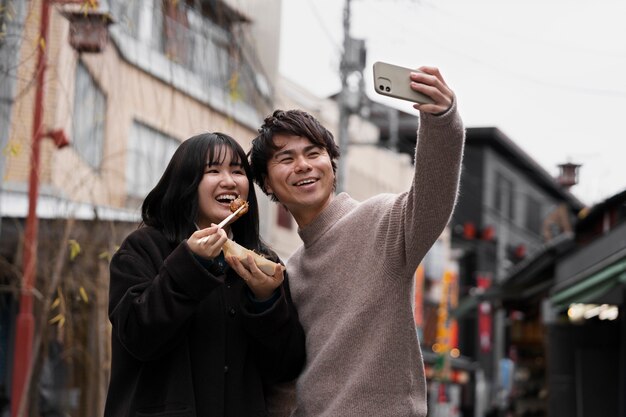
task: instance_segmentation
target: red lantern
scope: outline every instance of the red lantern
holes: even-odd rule
[[[464,239],[471,240],[475,239],[476,235],[476,228],[473,222],[465,222],[463,226],[463,235]]]
[[[489,241],[493,241],[495,238],[495,227],[493,226],[486,226],[482,231],[481,238],[484,240]]]

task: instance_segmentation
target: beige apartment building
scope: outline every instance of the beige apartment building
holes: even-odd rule
[[[57,150],[51,140],[43,140],[39,182],[43,197],[49,196],[99,207],[136,209],[138,203],[155,182],[178,143],[191,135],[208,131],[224,131],[239,139],[246,148],[263,116],[272,109],[272,87],[276,74],[267,72],[266,67],[276,72],[277,55],[256,55],[255,31],[261,31],[265,37],[262,43],[266,49],[271,40],[277,48],[279,24],[269,21],[252,22],[237,9],[219,1],[216,10],[195,10],[178,1],[174,10],[155,8],[156,1],[131,2],[111,1],[108,10],[115,22],[110,28],[110,41],[101,53],[78,53],[69,45],[70,22],[61,14],[72,7],[53,4],[48,34],[44,111],[44,130],[62,129],[69,139],[69,146]],[[5,146],[9,151],[4,153],[3,193],[24,192],[29,174],[33,116],[36,51],[39,46],[39,0],[32,0],[26,8],[15,91],[26,92],[12,103],[10,122],[11,126]],[[280,1],[263,2],[265,9],[273,9],[277,12],[262,15],[280,17]],[[277,28],[269,35],[267,28]]]

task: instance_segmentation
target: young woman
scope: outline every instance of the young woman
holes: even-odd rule
[[[142,226],[128,236],[112,259],[110,269],[109,316],[113,327],[111,376],[104,417],[149,416],[203,417],[216,416],[267,416],[265,396],[269,384],[294,379],[301,370],[304,360],[304,335],[290,297],[287,280],[278,266],[273,276],[265,275],[252,262],[249,271],[236,259],[225,260],[220,250],[228,235],[240,244],[278,262],[277,256],[260,241],[258,230],[258,207],[246,154],[233,138],[220,133],[209,133],[191,137],[179,146],[158,183],[142,203]],[[238,196],[249,202],[248,212],[229,226],[219,229],[215,226],[231,213],[229,203]]]

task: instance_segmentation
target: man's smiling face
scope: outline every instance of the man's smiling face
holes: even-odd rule
[[[292,214],[301,228],[314,219],[332,200],[335,177],[330,157],[324,148],[315,145],[306,137],[283,134],[276,134],[273,138],[274,144],[279,148],[269,160],[267,166],[267,177],[265,183],[266,190],[274,195]]]

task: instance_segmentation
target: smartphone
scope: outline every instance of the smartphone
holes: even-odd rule
[[[383,95],[405,100],[416,103],[431,104],[435,102],[430,97],[426,95],[413,90],[410,86],[410,72],[417,72],[417,70],[382,62],[375,62],[373,65],[374,87],[376,92]]]

